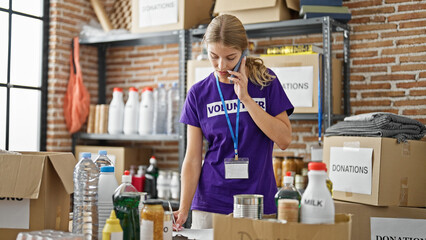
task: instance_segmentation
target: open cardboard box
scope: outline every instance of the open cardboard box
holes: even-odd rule
[[[73,171],[77,161],[71,153],[37,152],[25,152],[20,155],[2,154],[0,157],[0,238],[9,240],[16,239],[19,232],[31,231],[49,229],[64,231],[68,231],[70,204],[70,195],[73,191]]]
[[[292,240],[308,239],[323,240],[349,240],[351,236],[351,225],[352,223],[351,216],[347,214],[337,214],[335,217],[335,224],[319,224],[283,223],[274,222],[266,220],[257,220],[246,218],[234,218],[230,215],[213,214],[213,224],[214,240],[233,239],[253,240],[257,239],[268,240],[275,240],[279,239]]]

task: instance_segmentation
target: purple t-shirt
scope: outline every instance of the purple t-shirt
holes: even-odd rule
[[[209,145],[204,160],[198,185],[192,204],[191,209],[224,214],[233,213],[233,195],[240,194],[262,194],[264,198],[264,214],[271,214],[276,213],[274,198],[277,189],[273,171],[272,161],[273,143],[256,125],[242,103],[240,107],[239,132],[239,142],[238,149],[240,158],[245,157],[249,158],[249,179],[225,179],[225,172],[224,159],[234,157],[233,141],[231,135],[223,109],[214,74],[212,72],[207,78],[193,85],[189,91],[182,112],[180,122],[200,128]],[[270,115],[275,116],[285,111],[289,115],[293,112],[294,108],[285,93],[278,79],[276,77],[269,85],[261,90],[260,86],[255,85],[248,81],[248,94]],[[227,108],[233,131],[235,130],[237,103],[237,96],[234,91],[234,85],[219,82]],[[270,69],[270,74],[275,75]]]

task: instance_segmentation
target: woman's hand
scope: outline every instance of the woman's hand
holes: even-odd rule
[[[188,211],[179,209],[178,211],[173,212],[173,215],[175,219],[175,223],[173,225],[173,230],[175,231],[179,231],[183,229],[182,225],[185,223],[188,217]]]
[[[248,84],[248,78],[246,74],[246,57],[244,57],[241,62],[240,68],[238,72],[231,71],[227,71],[230,72],[228,73],[235,76],[233,77],[228,77],[228,79],[234,82],[234,90],[239,99],[243,102],[248,98],[250,98],[247,88]]]

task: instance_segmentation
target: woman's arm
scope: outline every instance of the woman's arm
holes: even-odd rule
[[[187,219],[189,210],[197,187],[201,171],[202,161],[202,157],[203,137],[202,132],[200,128],[188,125],[187,130],[187,140],[188,138],[186,153],[182,167],[181,180],[181,189],[180,206],[178,211],[174,212],[174,215],[176,219],[176,223],[174,228],[177,229],[184,224]]]

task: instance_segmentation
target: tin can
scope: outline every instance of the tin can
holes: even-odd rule
[[[234,195],[234,205],[233,214],[234,218],[243,218],[262,219],[263,217],[263,195],[253,194],[241,194],[237,195]]]

